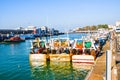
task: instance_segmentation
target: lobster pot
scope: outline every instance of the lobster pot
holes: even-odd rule
[[[50,60],[51,61],[58,61],[56,62],[63,61],[70,61],[70,55],[68,54],[49,54]]]
[[[91,55],[74,55],[73,54],[72,59],[73,64],[74,62],[79,63],[83,63],[94,64],[94,57]]]
[[[45,61],[46,63],[46,54],[31,54],[29,55],[30,61]]]

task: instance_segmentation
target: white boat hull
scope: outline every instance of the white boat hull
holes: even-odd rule
[[[72,62],[75,63],[83,63],[94,64],[94,57],[91,55],[73,55],[72,58]]]
[[[29,57],[30,61],[46,61],[46,54],[30,54]]]
[[[68,54],[49,54],[50,58],[50,61],[55,61],[56,63],[56,61],[58,62],[61,61],[59,62],[64,61],[70,61],[71,59],[70,60],[70,55]]]

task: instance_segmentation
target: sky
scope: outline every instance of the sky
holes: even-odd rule
[[[82,27],[91,25],[106,24],[110,24],[115,25],[115,22],[119,20],[120,20],[120,0],[0,0],[0,29],[11,29],[20,27],[35,26],[38,28],[39,27],[44,26],[48,26],[49,28],[53,28],[61,30],[64,30],[73,29],[77,27]]]

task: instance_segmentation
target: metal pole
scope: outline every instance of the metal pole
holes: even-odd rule
[[[111,50],[107,50],[106,53],[106,80],[111,80],[111,67],[112,55],[112,51]]]
[[[109,33],[109,35],[110,45],[110,49],[112,52],[112,32]]]
[[[112,52],[112,39],[110,39],[110,49]]]

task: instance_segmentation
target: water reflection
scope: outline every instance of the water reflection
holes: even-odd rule
[[[75,64],[70,62],[48,62],[50,61],[45,62],[35,61],[37,62],[33,61],[31,62],[30,63],[31,67],[31,71],[33,80],[84,80],[86,76],[90,69],[90,67],[84,68],[85,66],[82,67],[82,65],[80,66],[79,64]]]
[[[72,71],[72,66],[70,62],[50,62],[50,68],[53,74],[54,78],[54,80],[72,80],[72,75],[71,77]]]
[[[72,63],[73,72],[74,78],[73,80],[84,80],[89,71],[92,69],[93,65],[84,63]]]

